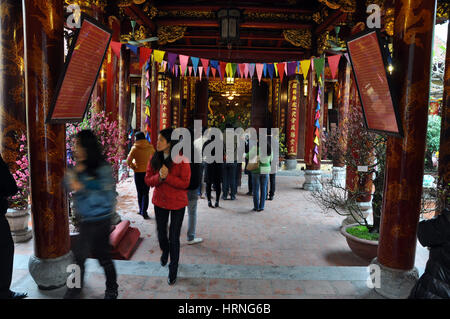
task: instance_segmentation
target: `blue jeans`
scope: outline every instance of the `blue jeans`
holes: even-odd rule
[[[206,166],[206,162],[203,161],[200,166],[200,183],[198,189],[198,196],[202,196],[202,190],[204,182],[204,174]],[[205,191],[206,193],[206,190]]]
[[[269,176],[268,174],[257,174],[251,173],[252,181],[253,195],[254,209],[264,209],[265,201],[267,193],[267,189]]]
[[[197,203],[198,199],[197,190],[188,190],[187,194],[188,196],[188,221],[187,240],[189,241],[193,240],[195,237],[196,231],[197,209]]]
[[[224,163],[223,168],[223,196],[225,199],[228,195],[229,192],[232,198],[234,198],[237,192],[236,174],[237,168],[237,163]]]

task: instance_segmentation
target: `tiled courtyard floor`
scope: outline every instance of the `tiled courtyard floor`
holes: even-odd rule
[[[188,216],[186,211],[182,229],[180,265],[178,280],[174,286],[167,286],[167,265],[164,269],[159,265],[160,251],[156,234],[156,228],[153,210],[149,208],[150,220],[144,220],[138,213],[133,178],[127,179],[118,189],[120,194],[118,210],[123,219],[130,219],[132,226],[140,229],[142,241],[130,261],[116,261],[119,275],[120,298],[382,298],[366,286],[368,262],[353,254],[338,229],[344,217],[329,213],[325,215],[311,199],[308,191],[301,189],[305,178],[298,176],[277,176],[277,187],[274,201],[266,201],[266,209],[262,212],[252,212],[252,197],[244,195],[247,191],[246,175],[243,175],[243,184],[235,201],[220,201],[220,208],[208,208],[206,199],[198,199],[197,237],[202,237],[205,242],[195,245],[187,245],[186,238]],[[63,293],[61,289],[48,292],[39,291],[28,273],[27,266],[28,256],[32,254],[32,240],[23,244],[16,244],[16,256],[13,289],[27,289],[33,298],[60,298]],[[101,298],[104,290],[104,276],[96,261],[90,260],[84,298]],[[422,274],[428,256],[428,250],[417,243],[416,266]]]

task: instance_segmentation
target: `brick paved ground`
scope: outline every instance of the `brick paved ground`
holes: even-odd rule
[[[118,210],[123,219],[129,219],[134,227],[140,228],[142,241],[130,261],[116,261],[122,267],[119,273],[120,294],[122,298],[366,298],[380,297],[366,287],[365,281],[368,262],[354,255],[348,247],[344,237],[338,231],[344,217],[330,213],[324,214],[311,199],[308,192],[301,189],[304,180],[302,176],[278,176],[275,200],[266,202],[265,212],[252,212],[252,198],[243,194],[247,193],[246,176],[235,201],[220,201],[220,208],[208,208],[206,199],[199,199],[198,209],[197,236],[204,239],[203,243],[195,245],[186,245],[187,220],[188,216],[186,211],[182,229],[179,279],[174,287],[166,285],[167,267],[163,268],[158,264],[160,256],[153,210],[148,210],[152,219],[144,221],[138,213],[133,178],[128,178],[118,189],[120,194]],[[104,279],[101,268],[88,273],[84,298],[101,298],[104,290]],[[29,288],[34,286],[26,268],[26,261],[15,267],[14,280],[16,288]],[[416,258],[416,265],[420,271],[424,268],[429,252],[418,243]],[[22,244],[16,244],[16,255],[24,257],[32,254],[32,241]],[[45,292],[31,289],[31,297],[44,298],[60,297],[61,291]],[[335,273],[336,269],[346,271],[342,274]],[[139,267],[135,272],[133,267]]]

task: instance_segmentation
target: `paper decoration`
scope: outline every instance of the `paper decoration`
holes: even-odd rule
[[[120,53],[122,45],[122,43],[114,41],[111,41],[111,47],[114,54],[118,57],[120,57]]]
[[[263,71],[264,65],[261,63],[256,63],[256,70],[259,83],[260,81],[261,83],[261,79]]]
[[[158,50],[154,50],[153,52],[154,58],[157,63],[161,63],[164,57],[165,53],[165,51]]]
[[[247,78],[249,76],[249,72],[248,63],[244,63],[245,66],[244,71],[245,78]]]
[[[267,77],[267,64],[266,63],[262,64],[264,65],[263,69],[263,73],[264,77]]]
[[[300,65],[304,79],[306,79],[310,68],[311,62],[311,60],[302,60],[304,61],[300,61]]]
[[[341,57],[341,55],[334,55],[328,57],[328,63],[330,67],[331,74],[333,79],[335,79],[337,74],[339,64]]]
[[[231,63],[231,77],[234,77],[236,72],[237,66],[237,64],[235,63]]]
[[[318,147],[317,144],[314,148],[314,153],[318,154],[319,150],[318,152]]]
[[[232,77],[232,70],[231,63],[226,63],[225,72],[226,70],[227,77]]]
[[[217,70],[219,67],[219,62],[215,60],[210,60],[210,63],[211,67]]]
[[[168,64],[170,69],[173,69],[171,68],[175,65],[178,55],[179,54],[173,53],[168,52]]]
[[[320,111],[317,111],[315,116],[315,120],[319,119],[320,117]]]
[[[189,56],[181,55],[179,55],[180,64],[181,68],[181,74],[185,74],[186,68],[189,60]]]
[[[283,62],[284,66],[284,71],[285,75],[289,74],[287,72],[287,62]]]
[[[148,116],[150,116],[150,110],[148,106],[145,108],[145,114]]]
[[[226,71],[226,67],[227,63],[225,62],[220,61],[219,63],[220,67],[219,70],[219,74],[222,81],[223,79]]]
[[[315,125],[316,127],[320,129],[320,125],[319,120],[316,120]]]
[[[209,77],[210,67],[209,65],[206,70],[206,76]]]
[[[203,67],[201,66],[198,67],[199,71],[199,78],[201,82],[202,78]]]
[[[315,134],[314,135],[318,137],[320,137],[320,133],[318,128],[315,129]]]
[[[214,79],[216,77],[216,73],[217,69],[216,68],[212,68],[211,70],[213,74]]]
[[[190,77],[192,74],[192,66],[188,66],[189,74]]]
[[[273,63],[276,77],[280,76],[278,75],[278,71],[277,67],[278,63]]]

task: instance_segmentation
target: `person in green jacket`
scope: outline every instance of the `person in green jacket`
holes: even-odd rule
[[[249,163],[254,162],[254,158],[256,157],[259,164],[258,168],[251,170],[252,183],[253,193],[253,200],[254,206],[253,211],[257,211],[259,212],[264,210],[265,202],[267,193],[267,189],[269,177],[271,170],[271,163],[273,159],[273,154],[271,148],[271,143],[267,142],[267,151],[265,156],[261,156],[261,149],[259,139],[257,146],[253,146],[246,155],[247,158],[249,158]]]

